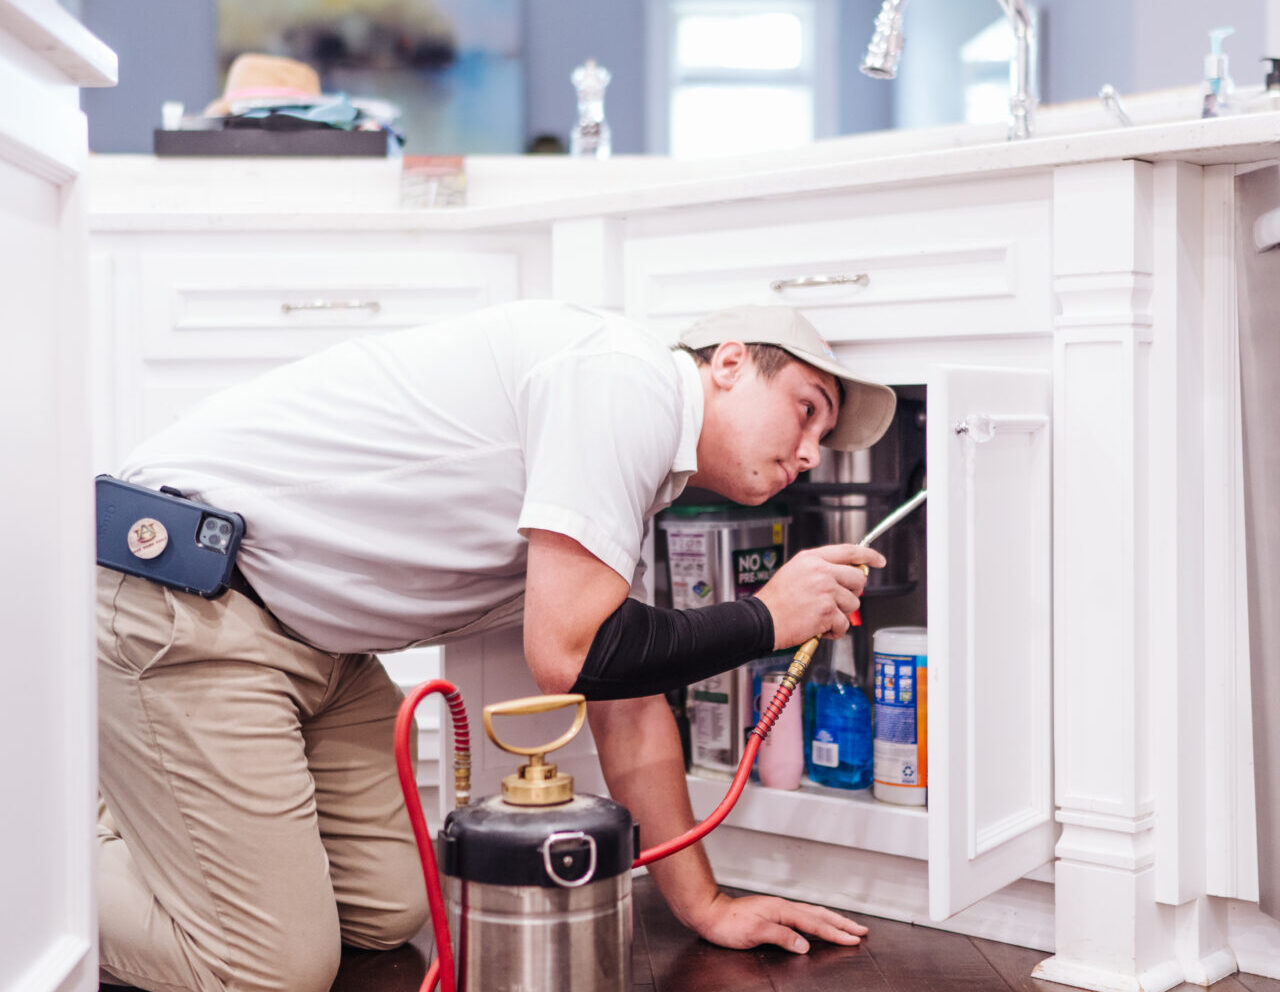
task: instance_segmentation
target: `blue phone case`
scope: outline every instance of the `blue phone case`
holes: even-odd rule
[[[103,475],[95,479],[97,543],[97,562],[101,565],[207,598],[215,598],[226,591],[236,564],[236,556],[245,526],[239,514],[202,504],[171,493],[152,490]]]

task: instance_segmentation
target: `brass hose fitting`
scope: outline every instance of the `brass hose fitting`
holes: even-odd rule
[[[792,693],[803,678],[814,653],[819,643],[819,638],[814,637],[801,645],[779,682],[779,686],[751,734],[758,737],[763,741],[767,736]]]

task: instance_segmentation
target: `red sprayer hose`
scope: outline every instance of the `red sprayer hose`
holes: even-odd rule
[[[400,785],[404,794],[419,853],[427,894],[437,954],[426,974],[419,992],[431,992],[439,980],[443,992],[455,992],[455,968],[435,853],[423,811],[413,768],[411,737],[414,727],[413,714],[420,701],[429,693],[438,692],[444,695],[453,722],[455,757],[455,780],[469,788],[470,749],[468,724],[462,697],[456,687],[447,681],[438,679],[423,683],[406,696],[399,709],[394,732],[395,754]],[[469,801],[469,795],[459,792],[459,804],[464,805]]]
[[[805,672],[819,641],[813,637],[799,649],[756,726],[750,734],[734,778],[725,797],[709,817],[685,833],[641,852],[633,863],[633,868],[640,867],[673,854],[698,841],[721,823],[737,802],[746,784],[757,753]]]
[[[439,980],[443,992],[455,992],[454,964],[435,854],[423,812],[412,765],[410,738],[413,727],[413,713],[421,699],[431,692],[439,692],[445,695],[453,722],[455,746],[455,778],[459,786],[458,803],[465,806],[468,799],[470,756],[468,724],[460,693],[450,682],[433,679],[417,687],[401,704],[395,726],[395,751],[399,777],[419,851],[438,953],[420,987],[420,992],[431,992]],[[813,638],[800,648],[756,726],[751,733],[736,773],[726,796],[709,817],[684,834],[641,852],[631,867],[640,867],[675,853],[696,842],[717,826],[733,808],[746,784],[759,747],[767,736],[805,672],[819,639]]]

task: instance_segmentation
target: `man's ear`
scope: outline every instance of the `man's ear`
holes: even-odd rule
[[[736,341],[728,341],[720,344],[711,359],[711,379],[721,389],[730,389],[749,368],[751,360],[749,351],[744,343]]]

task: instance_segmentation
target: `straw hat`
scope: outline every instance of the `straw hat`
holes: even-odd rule
[[[229,69],[223,94],[205,108],[204,115],[208,117],[225,116],[233,113],[233,104],[249,101],[262,105],[286,105],[293,99],[313,102],[321,96],[319,75],[311,66],[291,58],[258,53],[244,53],[235,59]]]

